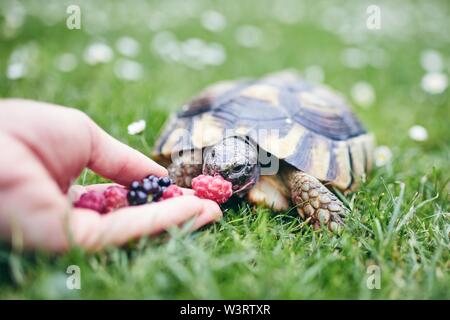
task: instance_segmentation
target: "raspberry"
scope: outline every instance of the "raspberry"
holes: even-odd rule
[[[120,208],[124,207],[128,205],[127,196],[127,190],[121,187],[115,186],[111,186],[106,189],[103,194],[105,198],[105,206],[106,212],[109,212],[114,210]]]
[[[176,185],[169,185],[164,191],[162,195],[162,198],[163,200],[183,195],[181,188]]]
[[[201,198],[213,200],[220,204],[224,203],[231,197],[232,193],[232,186],[231,182],[227,181],[219,175],[213,176],[204,175],[200,175],[192,179],[192,187],[195,191],[195,195]]]
[[[94,210],[100,213],[105,213],[106,207],[106,201],[105,196],[100,192],[94,191],[90,191],[81,195],[81,197],[74,203],[74,207],[79,208],[84,208]]]

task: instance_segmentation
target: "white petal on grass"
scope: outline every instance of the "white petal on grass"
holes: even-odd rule
[[[153,49],[157,51],[158,52],[161,47],[163,47],[169,43],[176,42],[177,40],[175,36],[172,32],[168,31],[162,31],[158,33],[153,37],[152,42]]]
[[[427,129],[422,126],[418,125],[415,125],[411,127],[408,132],[409,136],[412,140],[419,141],[424,141],[428,139],[428,133]]]
[[[9,58],[6,73],[7,78],[11,80],[22,79],[20,78],[31,77],[36,73],[38,65],[37,61],[39,60],[39,48],[36,42],[32,41],[23,45],[21,45],[14,49]]]
[[[168,21],[166,14],[160,11],[154,11],[152,14],[151,12],[148,20],[147,25],[150,30],[155,31],[159,30],[163,27],[165,22]]]
[[[202,40],[197,38],[192,38],[185,41],[181,44],[181,49],[183,54],[189,57],[195,57],[200,56],[202,52],[205,48],[206,47],[206,43]]]
[[[14,1],[8,8],[8,10],[5,10],[4,15],[4,31],[20,29],[24,23],[26,16],[26,10],[24,6],[17,1]]]
[[[435,72],[442,71],[444,65],[442,55],[438,52],[434,50],[427,50],[422,53],[421,58],[421,64],[424,69],[428,72]]]
[[[219,32],[223,30],[225,28],[226,24],[226,20],[224,16],[220,13],[216,11],[212,10],[208,10],[203,13],[201,17],[201,22],[203,27],[208,30],[214,32]]]
[[[250,48],[260,46],[263,41],[263,32],[257,27],[249,25],[245,25],[240,27],[236,30],[235,36],[238,43],[240,45],[244,47]]]
[[[305,79],[311,82],[318,83],[323,82],[325,77],[324,71],[322,67],[319,65],[311,65],[304,70],[304,75]]]
[[[389,147],[385,146],[382,145],[375,148],[374,155],[375,163],[377,167],[381,167],[384,166],[389,163],[392,159],[392,152]]]
[[[102,63],[106,63],[110,62],[113,58],[114,55],[112,50],[107,44],[100,42],[95,42],[97,43],[93,43],[87,47],[84,53],[84,60],[89,64],[94,65]]]
[[[125,59],[119,59],[115,64],[114,72],[117,77],[117,78],[128,81],[135,81],[141,79],[143,75],[143,68],[141,64],[137,62],[131,60]]]
[[[77,65],[77,58],[74,54],[70,53],[64,53],[59,55],[56,59],[55,64],[58,69],[59,70],[63,72],[69,72],[75,69]]]
[[[370,83],[365,82],[361,81],[354,84],[351,89],[351,96],[354,102],[359,106],[367,108],[373,105],[375,101],[376,97],[374,89]]]
[[[153,50],[163,59],[170,62],[178,62],[194,69],[202,69],[208,65],[220,65],[224,63],[226,59],[226,52],[223,46],[218,43],[208,43],[201,39],[197,38],[190,38],[183,41],[178,41],[175,36],[175,35],[170,32],[165,31],[159,33],[153,38],[152,45]]]
[[[279,21],[286,24],[296,24],[302,19],[303,11],[298,1],[296,0],[276,0],[272,9],[274,17]]]
[[[421,82],[421,86],[424,91],[430,94],[439,94],[445,91],[448,86],[448,79],[447,75],[441,72],[430,72],[423,76]]]
[[[142,120],[137,121],[130,124],[129,124],[127,128],[129,136],[130,135],[135,135],[140,134],[145,131],[146,125],[146,121],[142,119]]]
[[[13,62],[15,63],[10,63],[7,68],[7,78],[11,80],[15,80],[20,79],[26,77],[27,73],[27,67],[25,63],[19,62]]]
[[[118,52],[125,56],[130,57],[135,57],[139,54],[140,50],[140,45],[138,41],[137,41],[133,38],[126,36],[119,38],[116,43],[116,48]]]
[[[201,60],[204,64],[209,65],[220,65],[224,63],[226,59],[226,54],[225,50],[221,44],[215,43],[210,43],[201,53]]]
[[[342,53],[341,59],[344,66],[355,69],[359,69],[365,67],[367,64],[367,56],[365,52],[360,49],[356,48],[346,48]]]
[[[168,31],[164,31],[157,33],[154,37],[152,41],[152,47],[155,52],[163,59],[167,61],[179,61],[181,58],[181,50],[180,45],[177,40],[174,34]]]

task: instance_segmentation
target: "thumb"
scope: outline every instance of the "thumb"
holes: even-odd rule
[[[91,120],[89,119],[91,134],[91,150],[89,160],[87,166],[97,173],[120,184],[126,185],[147,175],[153,174],[159,176],[165,176],[169,174],[166,169],[138,151],[126,145],[112,137]]]

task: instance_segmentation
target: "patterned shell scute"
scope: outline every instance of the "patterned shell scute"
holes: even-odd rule
[[[312,175],[323,181],[328,181],[342,190],[353,188],[364,174],[370,169],[373,143],[373,137],[364,128],[342,96],[323,85],[313,85],[306,82],[294,72],[283,72],[269,75],[259,80],[244,80],[223,82],[210,86],[183,108],[184,109],[169,121],[156,145],[154,154],[169,157],[171,152],[192,148],[201,148],[217,143],[224,135],[233,134],[248,136],[258,143],[259,147],[269,152],[300,170]]]

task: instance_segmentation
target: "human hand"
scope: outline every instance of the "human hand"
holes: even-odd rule
[[[28,249],[41,249],[58,252],[67,250],[72,243],[90,250],[97,250],[109,245],[121,245],[132,239],[147,235],[152,235],[181,224],[193,218],[192,230],[221,218],[221,210],[215,202],[197,198],[185,190],[185,195],[156,203],[120,209],[103,216],[92,210],[72,207],[68,194],[70,185],[86,167],[105,177],[123,185],[151,174],[159,176],[167,175],[166,169],[151,160],[144,155],[111,137],[83,113],[77,110],[49,104],[19,99],[0,100],[0,145],[2,152],[0,159],[0,237],[7,241]],[[78,196],[82,190],[103,189],[104,185],[76,186],[71,189],[72,200]]]

